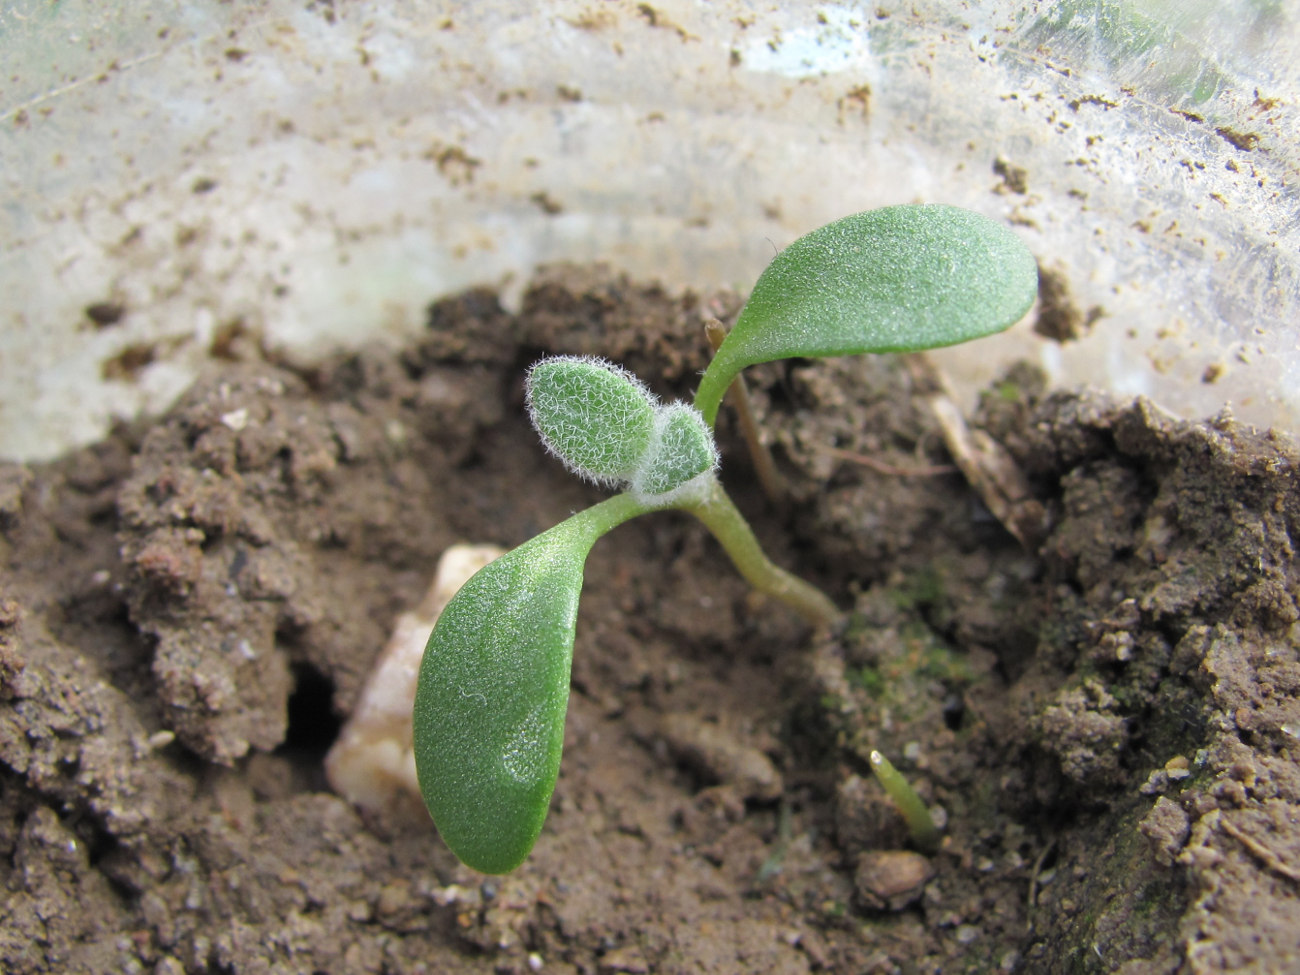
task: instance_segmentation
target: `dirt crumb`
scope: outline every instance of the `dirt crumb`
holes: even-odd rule
[[[1039,266],[1039,299],[1038,310],[1034,325],[1035,332],[1058,343],[1076,341],[1088,334],[1094,325],[1106,312],[1099,306],[1091,306],[1086,310],[1082,309],[1074,302],[1067,279],[1062,271]]]
[[[1004,157],[998,156],[993,163],[993,172],[1002,180],[995,191],[1004,194],[1010,193],[1024,196],[1028,191],[1028,172],[1024,167],[1016,166]]]

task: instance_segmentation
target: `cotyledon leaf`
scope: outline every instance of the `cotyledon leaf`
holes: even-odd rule
[[[595,540],[616,525],[648,509],[622,493],[576,515],[495,560],[470,579],[445,607],[425,648],[413,710],[414,750],[420,791],[445,843],[465,864],[484,873],[508,873],[525,859],[541,831],[559,771],[577,611],[585,560]]]
[[[694,402],[711,426],[723,395],[737,374],[748,365],[784,358],[912,351],[959,343],[1003,330],[1024,316],[1037,295],[1037,262],[1022,242],[1006,227],[971,211],[945,205],[905,205],[880,208],[840,219],[804,235],[776,256],[759,278],[744,309],[706,371]]]

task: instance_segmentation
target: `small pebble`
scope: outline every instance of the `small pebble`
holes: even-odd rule
[[[174,731],[164,729],[156,732],[149,736],[147,743],[150,749],[157,750],[166,747],[176,740]]]
[[[779,797],[784,789],[782,776],[770,759],[759,749],[747,744],[727,730],[686,713],[670,713],[662,716],[658,729],[669,749],[678,759],[692,766],[712,780],[734,788],[742,799],[769,801]]]
[[[855,887],[859,896],[867,906],[873,909],[899,911],[921,898],[926,883],[933,873],[930,861],[920,854],[911,851],[893,850],[889,851],[867,851],[859,857],[855,874]]]
[[[230,429],[237,432],[242,430],[247,426],[249,415],[247,408],[241,408],[222,414],[220,418],[221,422]]]

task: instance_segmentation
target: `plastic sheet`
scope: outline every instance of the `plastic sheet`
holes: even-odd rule
[[[1009,221],[1070,293],[1062,323],[1083,333],[1078,341],[1047,341],[1027,326],[943,360],[967,389],[1019,354],[1041,361],[1058,383],[1097,383],[1196,416],[1228,405],[1249,421],[1300,429],[1300,358],[1295,327],[1300,300],[1300,39],[1295,8],[1278,0],[1013,3],[1003,2],[834,4],[592,0],[538,4],[265,0],[257,4],[11,0],[0,11],[0,290],[0,456],[39,459],[100,436],[113,416],[163,408],[232,334],[247,333],[304,360],[335,346],[396,340],[419,329],[429,300],[475,282],[517,293],[538,262],[599,260],[675,287],[748,287],[774,251],[805,231],[854,210],[904,201],[951,202]]]

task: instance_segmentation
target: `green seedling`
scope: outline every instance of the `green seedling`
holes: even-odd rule
[[[869,757],[873,774],[902,815],[914,843],[925,853],[933,853],[939,848],[940,834],[927,807],[906,779],[881,752],[873,750]]]
[[[420,669],[413,713],[414,750],[421,794],[446,844],[465,864],[485,873],[508,873],[525,859],[540,833],[558,776],[578,606],[586,557],[598,538],[632,517],[667,508],[689,511],[713,533],[745,579],[815,623],[834,622],[840,612],[827,594],[771,563],[719,482],[713,428],[723,396],[745,366],[785,358],[914,351],[963,342],[1003,330],[1025,314],[1038,292],[1036,261],[1014,234],[980,215],[948,206],[894,206],[846,217],[803,236],[778,255],[760,276],[736,324],[714,354],[691,405],[659,402],[639,380],[617,366],[591,358],[557,357],[534,364],[527,377],[529,414],[546,447],[573,472],[620,492],[573,516],[496,560],[473,576],[445,608],[428,642]]]

